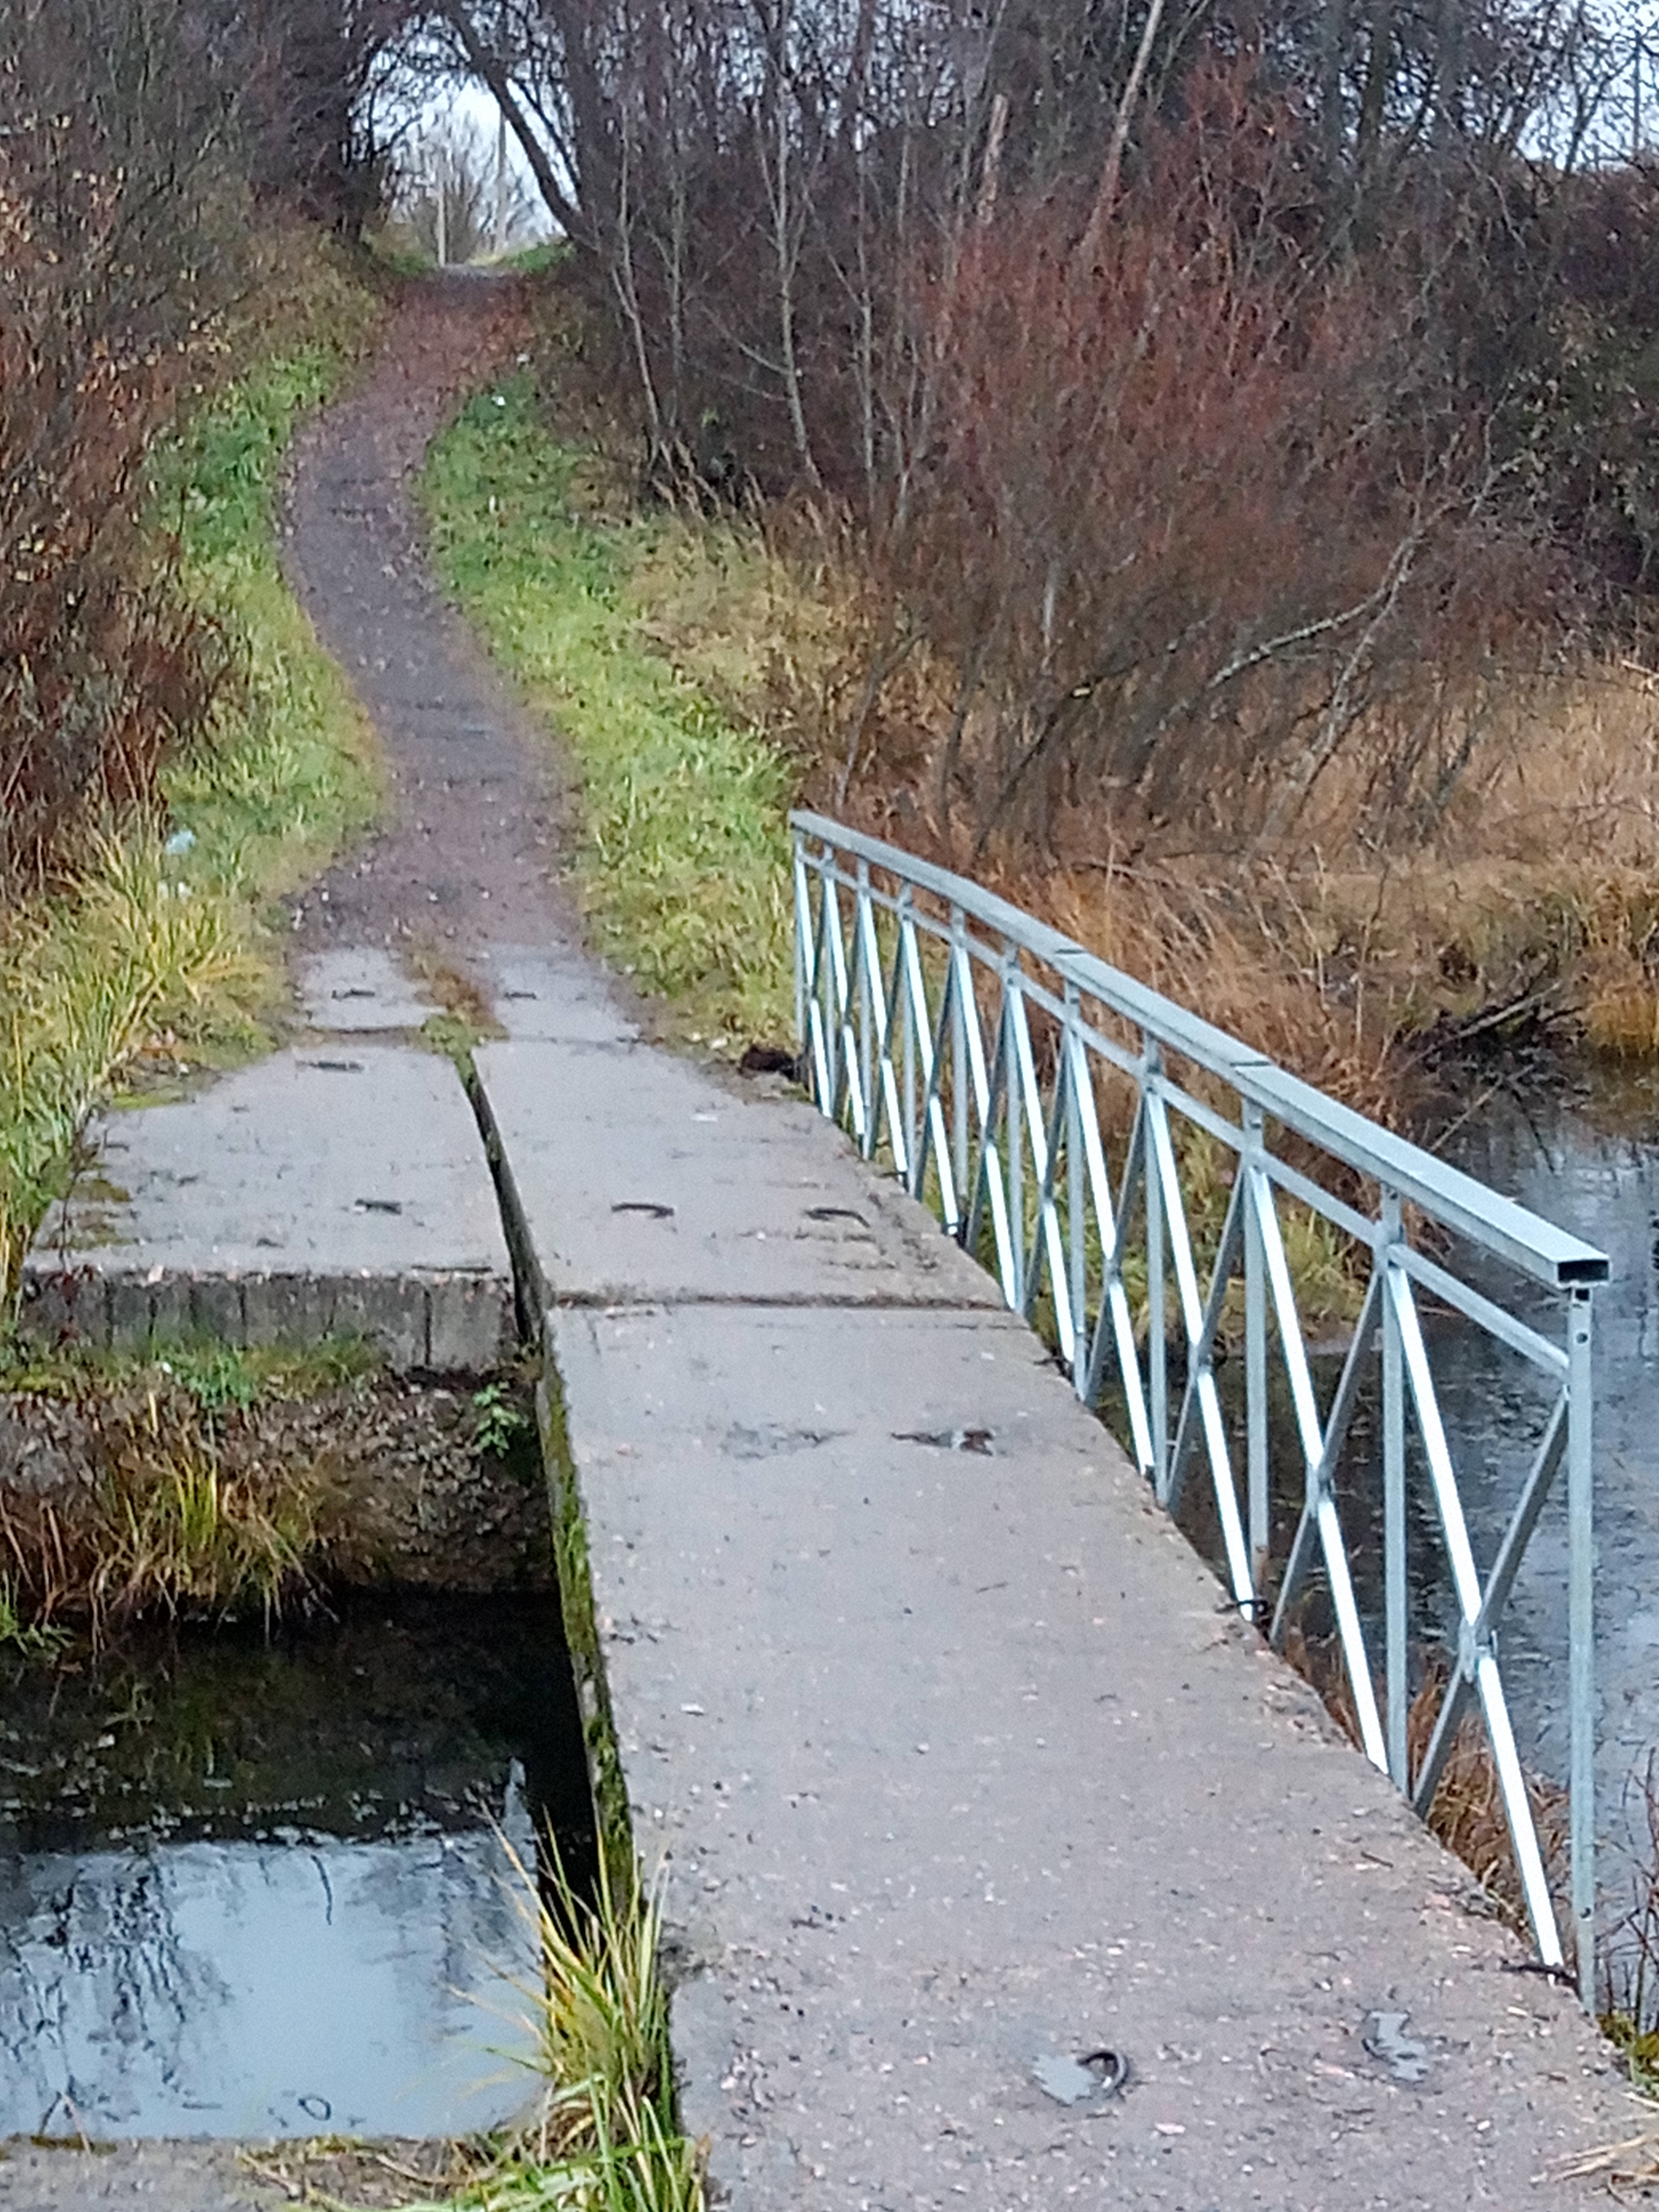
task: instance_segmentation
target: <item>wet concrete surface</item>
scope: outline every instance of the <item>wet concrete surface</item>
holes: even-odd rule
[[[1339,1734],[1311,1691],[1232,1616],[1219,1587],[1023,1327],[988,1312],[690,1304],[552,1310],[548,1341],[562,1386],[567,1467],[586,1514],[603,1672],[641,1850],[668,1855],[668,1908],[693,1971],[674,1998],[686,2122],[714,2141],[713,2170],[734,2209],[1054,2205],[1072,2197],[1145,2207],[1419,2208],[1528,2203],[1561,2157],[1625,2125],[1621,2096],[1598,2035],[1567,1994],[1523,1973],[1523,1947],[1492,1921],[1473,1881]],[[1073,2109],[1044,2094],[1036,2069],[1105,2047],[1129,2060],[1125,2089]],[[1384,2012],[1431,2054],[1422,2081],[1407,2084],[1366,2046]]]

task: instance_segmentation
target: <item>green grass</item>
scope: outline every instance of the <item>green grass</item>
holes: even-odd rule
[[[678,2133],[674,2113],[667,1996],[657,1971],[662,1930],[657,1898],[641,1883],[631,1855],[619,1879],[607,1875],[602,1856],[597,1895],[590,1900],[574,1893],[554,1854],[550,1897],[530,1867],[520,1865],[519,1905],[532,1929],[541,1970],[537,1984],[517,1985],[535,2048],[532,2064],[546,2086],[532,2119],[514,2133],[485,2147],[474,2171],[442,2203],[459,2212],[705,2212],[701,2153]],[[434,2204],[407,2208],[407,2212],[440,2212]]]
[[[330,393],[368,340],[379,309],[367,289],[350,290],[334,272],[335,337],[250,370],[154,457],[154,504],[159,528],[175,533],[180,548],[177,589],[214,614],[239,647],[246,674],[211,738],[167,775],[168,823],[111,830],[78,884],[0,918],[0,1334],[10,1316],[23,1256],[85,1119],[144,1057],[159,1050],[173,1073],[246,1056],[268,1042],[266,1020],[280,994],[280,969],[267,919],[270,901],[316,873],[348,836],[372,819],[379,794],[370,736],[348,688],[283,584],[276,554],[275,522],[280,464],[299,419]]]
[[[360,1338],[341,1334],[304,1344],[238,1346],[206,1337],[158,1342],[143,1352],[114,1351],[73,1343],[51,1346],[18,1344],[8,1357],[0,1354],[0,1394],[76,1402],[89,1397],[104,1401],[119,1394],[176,1389],[187,1395],[204,1414],[248,1410],[259,1401],[309,1400],[377,1371],[384,1363],[374,1346]]]
[[[477,398],[432,449],[421,489],[443,578],[495,652],[569,742],[580,781],[582,836],[575,875],[599,947],[646,991],[669,1001],[678,1025],[696,1041],[720,1044],[787,1036],[791,1025],[787,812],[791,781],[787,763],[758,732],[738,725],[653,647],[632,580],[678,526],[670,516],[598,521],[577,512],[585,453],[556,440],[540,422],[532,381],[521,377]]]

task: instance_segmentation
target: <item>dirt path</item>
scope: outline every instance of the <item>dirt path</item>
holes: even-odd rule
[[[297,442],[284,549],[288,577],[327,648],[348,672],[381,736],[391,784],[382,830],[293,902],[296,950],[367,945],[434,950],[464,970],[485,947],[543,945],[572,937],[574,921],[553,876],[565,799],[552,750],[526,729],[459,616],[441,599],[429,573],[410,489],[430,440],[458,402],[526,348],[530,333],[524,295],[514,283],[457,276],[411,286],[369,380],[357,395],[325,412]]]

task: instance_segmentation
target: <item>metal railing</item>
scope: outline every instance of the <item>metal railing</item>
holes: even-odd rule
[[[1559,1967],[1565,1954],[1498,1661],[1498,1627],[1559,1467],[1567,1462],[1570,1908],[1579,1990],[1593,2003],[1595,1880],[1591,1288],[1609,1273],[1605,1255],[1289,1074],[1270,1060],[972,883],[813,813],[793,813],[797,1023],[816,1103],[942,1216],[945,1229],[995,1271],[1010,1309],[1042,1322],[1085,1404],[1112,1393],[1126,1443],[1165,1508],[1176,1510],[1194,1462],[1207,1468],[1231,1595],[1280,1644],[1316,1562],[1322,1565],[1352,1709],[1365,1753],[1426,1814],[1472,1702],[1484,1720],[1528,1911],[1542,1962]],[[1423,1300],[1461,1316],[1545,1378],[1541,1418],[1506,1525],[1484,1576],[1478,1565],[1419,1305]],[[1408,1456],[1413,1460],[1443,1547],[1455,1613],[1455,1646],[1427,1747],[1413,1772],[1407,1736],[1413,1694],[1407,1524]],[[1322,1415],[1285,1240],[1280,1204],[1309,1210],[1339,1231],[1363,1299]],[[1335,1480],[1361,1399],[1374,1391],[1379,1340],[1383,1668],[1380,1703]],[[1272,1556],[1270,1338],[1282,1361],[1302,1494],[1283,1562]],[[1462,1249],[1555,1296],[1559,1340],[1455,1272],[1448,1255]],[[1227,1186],[1224,1218],[1201,1281],[1182,1173],[1209,1139],[1211,1195]],[[1099,1108],[1111,1084],[1121,1085],[1129,1132],[1111,1169]],[[1243,1390],[1217,1385],[1242,1277]],[[1242,1427],[1243,1499],[1233,1456]]]

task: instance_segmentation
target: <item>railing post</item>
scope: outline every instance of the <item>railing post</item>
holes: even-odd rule
[[[1405,1443],[1405,1395],[1400,1322],[1393,1298],[1388,1295],[1388,1275],[1404,1231],[1399,1194],[1385,1189],[1382,1194],[1381,1232],[1373,1262],[1382,1279],[1382,1440],[1384,1512],[1385,1662],[1389,1771],[1397,1789],[1410,1790],[1407,1725],[1409,1705],[1408,1660],[1408,1595]]]
[[[1245,1356],[1249,1534],[1252,1586],[1259,1593],[1264,1589],[1271,1542],[1265,1257],[1253,1183],[1261,1170],[1263,1116],[1259,1107],[1246,1100],[1242,1106],[1241,1121],[1245,1140],[1237,1172],[1247,1181],[1242,1195],[1244,1204]]]
[[[920,1157],[920,1137],[917,1110],[915,1018],[906,975],[907,958],[914,926],[911,917],[914,901],[910,885],[902,884],[899,890],[894,998],[901,1024],[902,1107],[907,1161],[911,1164],[912,1175],[920,1185],[915,1165]]]
[[[1146,1235],[1148,1321],[1149,1413],[1152,1428],[1155,1491],[1160,1503],[1167,1503],[1170,1482],[1170,1450],[1167,1364],[1167,1314],[1163,1193],[1153,1147],[1148,1143],[1143,1182]],[[1157,1041],[1143,1032],[1140,1084],[1143,1097],[1150,1103],[1162,1067],[1161,1052]]]
[[[1018,1031],[1014,1003],[1021,988],[1018,951],[1005,945],[1000,970],[1003,1088],[1006,1133],[1005,1184],[1012,1269],[1010,1304],[1016,1312],[1024,1312],[1026,1284],[1025,1219],[1024,1187],[1025,1152],[1022,1089],[1018,1058]]]
[[[1079,1000],[1076,986],[1067,980],[1064,988],[1065,1021],[1060,1043],[1060,1079],[1064,1085],[1065,1103],[1064,1138],[1067,1198],[1067,1249],[1070,1297],[1073,1326],[1073,1385],[1080,1396],[1086,1391],[1090,1335],[1086,1321],[1086,1219],[1081,1102],[1077,1092],[1080,1063],[1084,1059],[1076,1044]]]
[[[1570,1293],[1568,1320],[1569,1395],[1567,1455],[1571,1735],[1570,1829],[1571,1902],[1580,1997],[1588,2011],[1595,2012],[1595,1766],[1596,1701],[1594,1639],[1594,1586],[1592,1301],[1588,1287],[1575,1287]]]
[[[951,990],[951,1104],[953,1167],[959,1206],[968,1189],[969,1074],[967,1056],[967,1011],[961,1002],[959,986]],[[967,964],[965,958],[966,937],[964,912],[959,906],[951,906],[950,916],[952,978],[959,978]]]
[[[866,1158],[873,1155],[878,1117],[874,1085],[872,986],[867,949],[873,933],[869,862],[861,857],[857,863],[854,957],[857,964],[856,1019],[859,1043],[859,1063],[865,1126],[862,1132],[860,1149]]]

